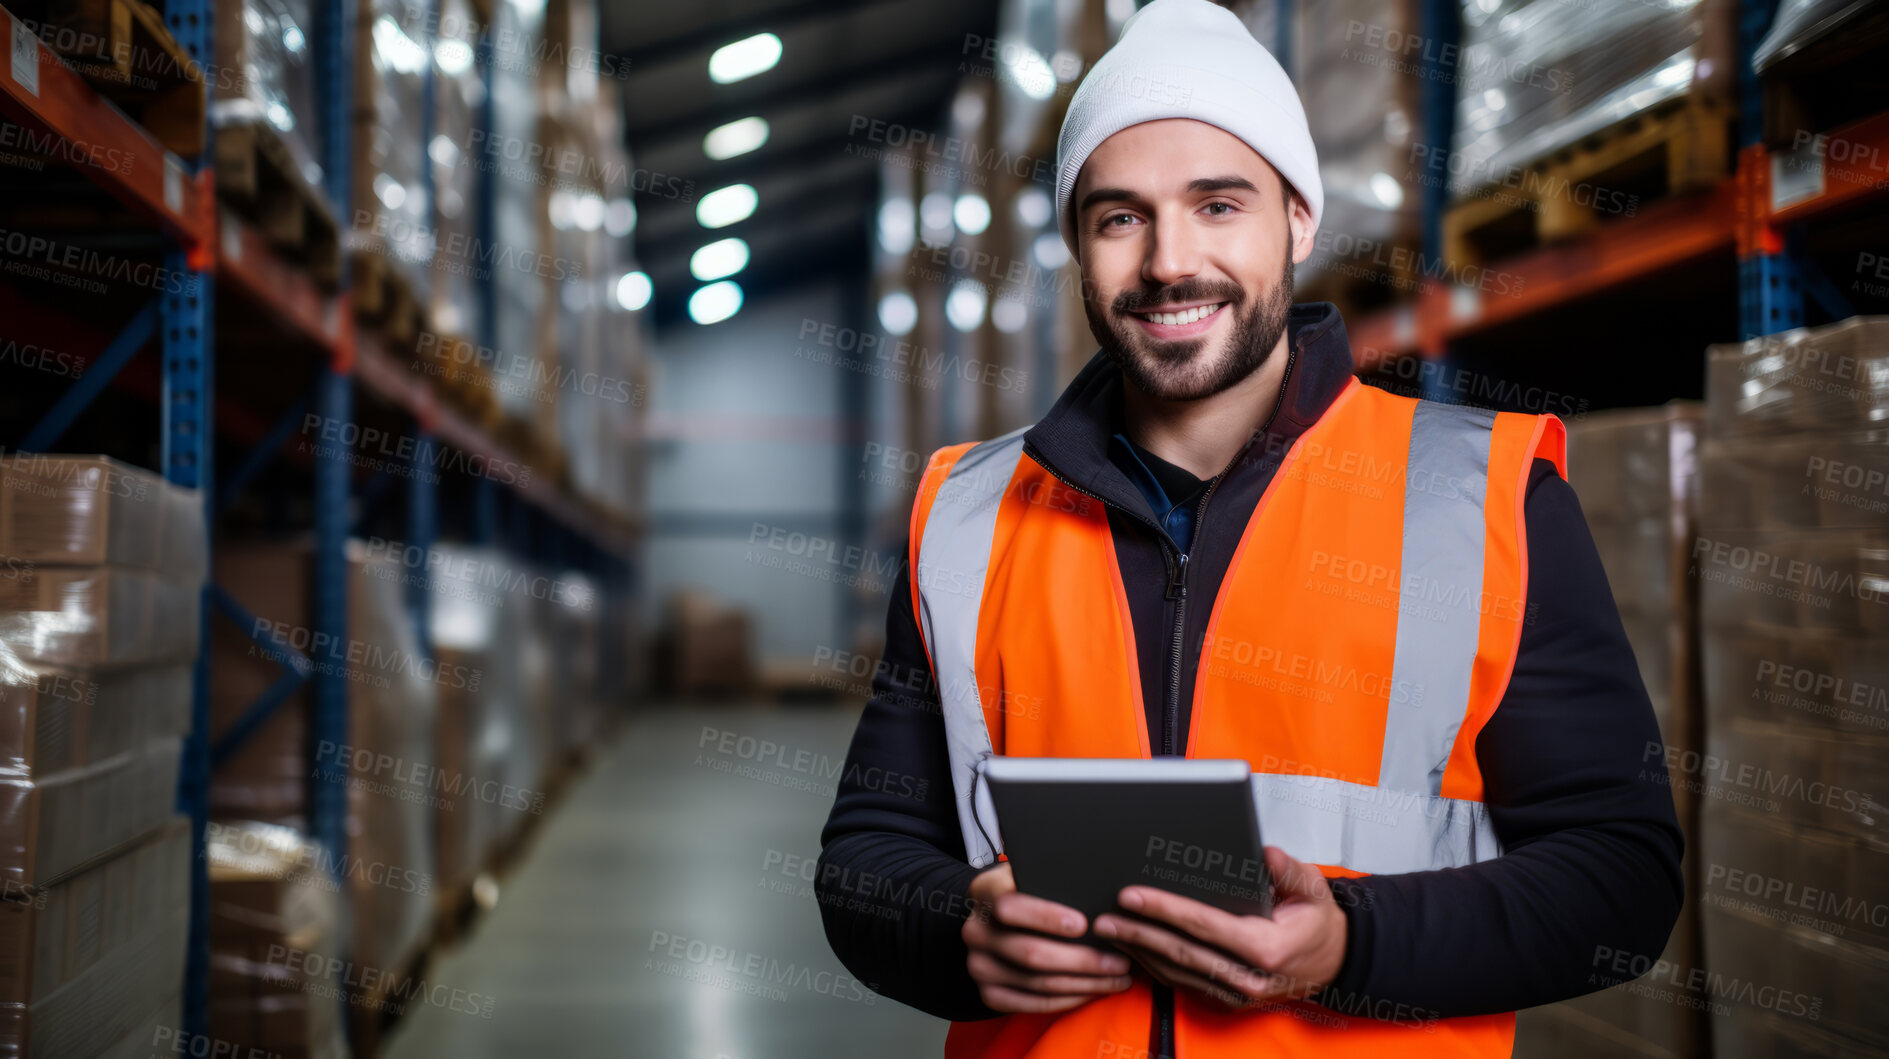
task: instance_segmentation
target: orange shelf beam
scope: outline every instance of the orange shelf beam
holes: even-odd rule
[[[194,267],[208,267],[213,224],[211,182],[208,172],[192,178],[182,160],[158,144],[148,133],[102,96],[41,42],[31,27],[0,8],[0,96],[0,108],[26,126],[58,136],[66,146],[52,152],[53,159],[68,162],[92,182],[164,229],[192,254]]]

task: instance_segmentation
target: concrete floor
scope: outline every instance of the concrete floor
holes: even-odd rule
[[[813,858],[857,713],[836,707],[687,707],[648,713],[629,725],[543,823],[535,846],[504,882],[498,906],[482,919],[469,941],[434,957],[428,983],[491,999],[490,1018],[463,1010],[481,1003],[416,1004],[395,1029],[389,1052],[393,1059],[556,1057],[649,1057],[653,1059],[776,1059],[897,1056],[912,1059],[942,1055],[945,1023],[873,994],[854,983],[825,942],[816,901],[788,857]],[[710,945],[729,955],[707,956]]]

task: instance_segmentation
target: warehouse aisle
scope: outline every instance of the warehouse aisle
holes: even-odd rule
[[[654,711],[631,723],[547,820],[534,848],[506,882],[500,901],[469,942],[434,960],[428,983],[491,999],[490,1019],[455,1008],[443,992],[440,1006],[418,1005],[398,1026],[389,1054],[395,1059],[514,1057],[649,1057],[653,1059],[780,1059],[941,1054],[945,1024],[865,991],[844,970],[825,942],[811,886],[792,869],[818,853],[818,833],[832,802],[831,788],[857,716],[854,710],[715,707]],[[709,946],[722,946],[731,955],[710,958]]]

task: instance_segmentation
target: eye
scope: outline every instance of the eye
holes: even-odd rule
[[[1219,212],[1212,212],[1212,216],[1226,216],[1233,212],[1234,208],[1232,204],[1221,201],[1218,201],[1207,204],[1204,208],[1209,211],[1221,211]]]
[[[1126,227],[1135,220],[1134,214],[1122,212],[1105,216],[1100,223],[1100,227],[1104,229],[1112,227],[1119,228]],[[1118,222],[1129,222],[1127,223],[1116,223]]]

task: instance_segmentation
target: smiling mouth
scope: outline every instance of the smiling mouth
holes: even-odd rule
[[[1226,302],[1197,306],[1175,312],[1135,312],[1130,314],[1146,321],[1170,326],[1192,324],[1212,316],[1225,306]]]

